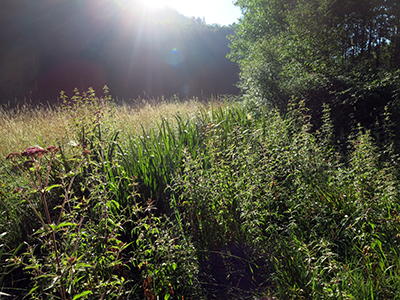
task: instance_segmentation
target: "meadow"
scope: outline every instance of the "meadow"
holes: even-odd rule
[[[117,106],[107,92],[101,97],[91,91],[63,97],[63,105],[57,108],[24,108],[0,112],[0,213],[0,296],[16,299],[223,299],[396,299],[400,297],[399,228],[399,160],[393,149],[391,125],[385,123],[383,143],[377,144],[373,135],[360,126],[354,128],[347,141],[339,145],[335,138],[329,107],[325,105],[322,126],[316,131],[311,124],[309,113],[302,102],[291,103],[286,113],[247,101],[212,101],[206,104],[194,101]]]

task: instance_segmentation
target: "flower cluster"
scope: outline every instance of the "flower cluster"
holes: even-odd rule
[[[7,155],[5,159],[12,159],[23,156],[23,157],[34,158],[40,158],[44,156],[45,154],[50,153],[57,153],[59,150],[59,148],[55,146],[50,146],[45,149],[39,146],[32,146],[27,148],[22,152],[13,152]]]

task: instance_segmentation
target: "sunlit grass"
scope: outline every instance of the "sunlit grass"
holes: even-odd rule
[[[207,299],[217,295],[227,299],[260,299],[274,296],[279,299],[398,299],[400,294],[399,237],[398,156],[385,157],[369,131],[361,128],[347,142],[348,154],[337,150],[329,106],[324,109],[323,126],[314,133],[303,103],[290,106],[286,116],[265,107],[255,107],[251,103],[215,102],[203,104],[196,101],[114,106],[107,95],[98,99],[91,90],[85,96],[68,99],[60,109],[22,109],[14,113],[2,112],[2,129],[12,150],[17,151],[40,140],[44,148],[54,141],[75,139],[79,144],[27,153],[16,154],[0,166],[0,236],[3,244],[0,255],[8,264],[0,265],[0,293],[55,297],[66,300],[85,294],[104,299],[173,299]],[[20,275],[31,285],[21,286]]]
[[[2,141],[0,144],[0,154],[3,158],[9,152],[20,150],[33,145],[50,144],[67,139],[71,135],[71,131],[68,128],[70,118],[63,112],[59,110],[50,108],[34,108],[23,107],[12,111],[0,110],[0,134],[2,137]]]
[[[131,135],[137,133],[141,133],[142,128],[148,129],[153,128],[163,119],[174,122],[176,115],[180,115],[186,118],[194,117],[197,114],[202,110],[220,106],[222,103],[217,100],[211,101],[213,102],[204,103],[194,100],[190,100],[183,102],[174,102],[168,103],[166,102],[158,104],[146,104],[140,107],[134,107],[126,105],[118,107],[115,113],[115,124],[117,129],[121,131],[122,135],[127,134]]]
[[[64,144],[76,138],[72,124],[74,118],[64,110],[59,108],[44,107],[36,108],[22,107],[11,111],[0,108],[0,135],[2,138],[0,145],[0,156],[3,157],[9,153],[15,151],[20,151],[30,146],[37,145],[42,146]],[[114,129],[121,131],[122,135],[130,135],[142,132],[142,128],[149,129],[155,127],[162,119],[171,120],[178,114],[186,118],[193,117],[195,114],[204,109],[221,105],[220,101],[216,100],[206,103],[191,99],[191,100],[179,102],[177,101],[169,102],[165,101],[160,103],[150,102],[143,102],[139,105],[126,105],[117,106],[113,114],[107,117],[112,125]],[[84,110],[80,113],[85,113]]]

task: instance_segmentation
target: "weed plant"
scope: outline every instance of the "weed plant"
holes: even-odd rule
[[[329,107],[324,108],[323,125],[315,131],[303,103],[292,103],[285,115],[262,107],[233,103],[214,108],[199,110],[196,114],[159,119],[158,123],[135,130],[128,123],[121,127],[121,109],[113,105],[106,90],[104,97],[98,97],[90,90],[85,93],[77,93],[71,98],[64,95],[64,115],[69,115],[68,130],[75,140],[55,145],[43,144],[10,154],[1,167],[0,187],[1,293],[16,298],[51,299],[240,299],[268,298],[287,299],[395,299],[400,297],[399,231],[400,227],[398,161],[388,128],[385,144],[376,144],[374,135],[359,126],[348,140],[346,152],[335,143]],[[135,118],[126,116],[123,123]]]

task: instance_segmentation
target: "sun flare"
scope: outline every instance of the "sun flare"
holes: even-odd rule
[[[152,10],[156,10],[168,7],[182,12],[185,13],[185,12],[190,14],[194,12],[196,9],[195,10],[196,5],[196,1],[190,0],[124,0],[129,4],[132,8],[136,8],[138,4],[139,5],[148,9]]]
[[[169,6],[169,2],[172,2],[168,0],[125,0],[125,3],[128,4],[128,7],[133,9],[137,8],[138,5],[146,8],[152,10],[156,10]]]
[[[167,6],[167,2],[169,1],[163,0],[142,0],[141,3],[146,7],[150,9],[159,9],[164,7]]]

